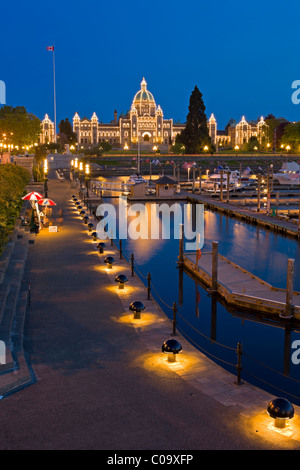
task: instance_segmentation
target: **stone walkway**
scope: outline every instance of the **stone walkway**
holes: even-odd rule
[[[0,403],[0,449],[64,449],[137,450],[256,449],[300,449],[299,407],[295,407],[296,417],[283,432],[273,429],[272,421],[266,413],[266,406],[272,396],[246,383],[237,387],[235,376],[225,371],[193,347],[180,334],[176,337],[184,348],[177,362],[169,363],[161,352],[162,342],[171,337],[172,325],[155,301],[147,299],[145,286],[137,276],[132,277],[129,265],[125,258],[120,261],[117,248],[108,243],[104,254],[99,253],[71,200],[74,191],[69,183],[49,179],[49,196],[59,204],[52,213],[59,232],[49,233],[46,228],[37,235],[34,245],[30,245],[24,276],[31,280],[31,306],[27,313],[24,335],[24,352],[36,380],[32,385],[4,398]],[[147,308],[139,320],[134,320],[129,308],[131,300],[142,300]],[[124,291],[119,289],[115,281],[117,273],[125,273],[129,280]],[[107,269],[103,257],[112,252],[116,261],[111,271]]]

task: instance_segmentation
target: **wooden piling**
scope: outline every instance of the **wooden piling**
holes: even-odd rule
[[[196,192],[195,191],[195,168],[192,168],[192,193]]]
[[[181,224],[179,226],[179,249],[178,264],[182,265],[184,260],[184,226],[185,225]]]
[[[230,176],[230,172],[228,169],[227,174],[227,195],[226,202],[229,202],[229,186]]]
[[[223,173],[224,173],[222,169],[220,172],[220,201],[223,201]]]
[[[202,181],[201,183],[202,175],[202,169],[200,166],[199,171],[199,192],[201,195],[202,185]]]
[[[294,264],[295,260],[293,259],[288,259],[287,270],[287,277],[286,298],[286,304],[285,313],[279,316],[282,318],[288,319],[293,317],[293,286],[294,268]]]
[[[214,241],[212,243],[212,291],[217,291],[218,289],[218,242]]]
[[[261,211],[260,210],[260,199],[261,183],[261,174],[258,174],[258,179],[257,196],[257,212]]]

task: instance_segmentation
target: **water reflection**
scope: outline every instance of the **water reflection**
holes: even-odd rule
[[[166,304],[171,305],[178,300],[178,330],[214,360],[231,372],[235,373],[236,356],[235,349],[238,342],[242,343],[245,354],[243,358],[243,378],[275,394],[279,390],[285,390],[292,394],[294,403],[300,403],[295,397],[299,396],[299,383],[290,379],[300,380],[300,367],[291,363],[291,343],[300,337],[293,324],[288,325],[276,324],[263,317],[252,316],[239,312],[230,312],[223,303],[219,301],[216,295],[209,295],[203,286],[177,266],[179,240],[172,238],[168,240],[161,239],[162,227],[161,217],[158,212],[156,221],[159,225],[160,239],[128,239],[123,241],[123,246],[128,256],[134,253],[135,263],[145,277],[149,271],[154,286]],[[210,211],[205,211],[205,243],[202,251],[211,251],[213,241],[219,241],[219,252],[228,258],[274,286],[285,288],[287,259],[295,258],[295,290],[300,290],[299,263],[299,246],[297,241],[244,223]],[[149,209],[140,220],[140,225],[145,223],[149,234]],[[152,293],[166,314],[171,320],[172,312]],[[188,217],[193,218],[194,209],[192,206]],[[174,226],[170,232],[174,235]],[[287,393],[286,398],[292,398]]]

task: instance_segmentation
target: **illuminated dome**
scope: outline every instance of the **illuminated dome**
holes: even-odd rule
[[[143,79],[141,83],[141,90],[137,92],[133,100],[133,106],[140,104],[145,101],[150,102],[154,105],[155,105],[155,101],[153,96],[152,93],[147,90],[147,84],[144,78]]]

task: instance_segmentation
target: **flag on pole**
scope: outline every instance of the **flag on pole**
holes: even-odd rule
[[[54,46],[48,46],[47,49],[49,51],[54,51]]]

